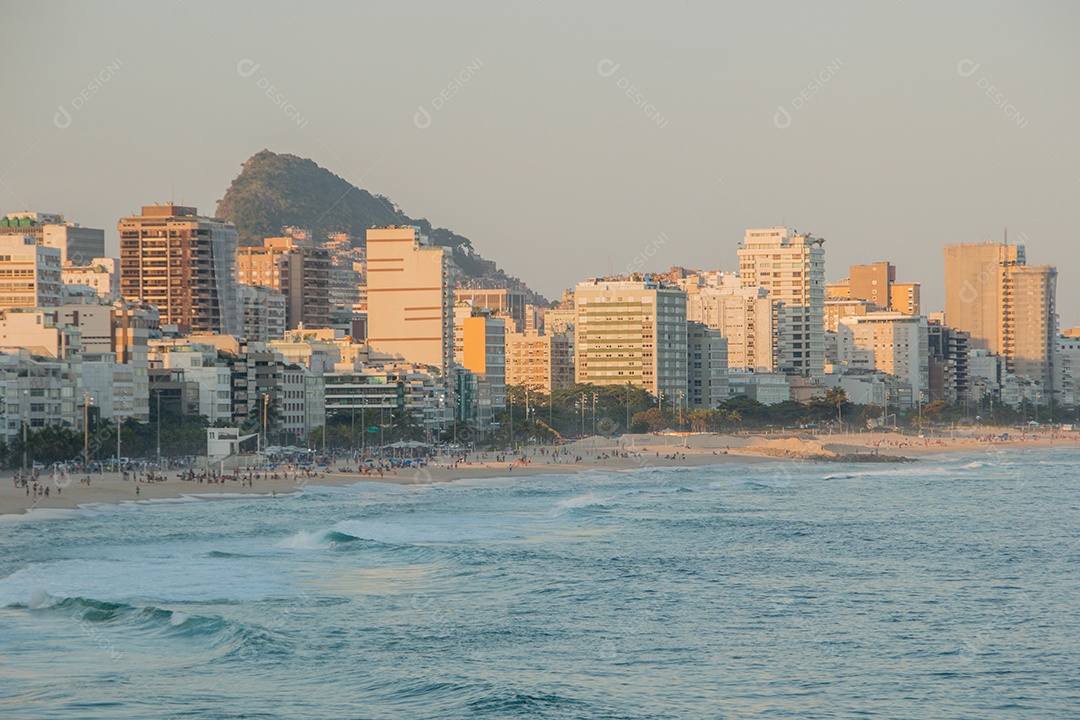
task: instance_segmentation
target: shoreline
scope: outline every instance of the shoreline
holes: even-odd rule
[[[596,472],[625,472],[653,468],[699,467],[734,463],[749,464],[767,462],[877,463],[910,462],[931,456],[979,452],[995,454],[1060,447],[1080,447],[1080,434],[1070,433],[1055,437],[1021,438],[991,442],[972,437],[948,438],[918,438],[885,433],[815,436],[804,434],[735,436],[703,434],[643,435],[585,438],[559,447],[576,458],[574,462],[551,462],[551,454],[541,455],[537,446],[520,451],[530,457],[527,464],[482,460],[454,465],[441,457],[421,468],[400,468],[383,476],[335,471],[296,480],[262,478],[250,486],[234,481],[210,484],[176,479],[176,470],[165,472],[170,479],[155,483],[123,481],[117,473],[92,474],[90,486],[79,483],[79,476],[69,476],[59,495],[50,475],[42,474],[38,482],[51,488],[49,498],[29,498],[23,488],[15,488],[11,473],[0,479],[0,526],[26,521],[69,519],[94,510],[95,505],[122,507],[157,506],[232,499],[267,498],[302,493],[307,486],[342,487],[364,482],[407,485],[502,477],[535,477]]]

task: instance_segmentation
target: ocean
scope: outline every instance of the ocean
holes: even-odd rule
[[[312,488],[290,497],[98,508],[69,521],[0,524],[0,717],[10,720],[164,718],[250,719],[405,718],[1053,718],[1080,717],[1080,451],[1058,449],[940,455],[905,465],[776,463],[496,479],[406,486],[365,483],[345,488]]]

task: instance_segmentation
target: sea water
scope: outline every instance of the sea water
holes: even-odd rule
[[[528,477],[427,485],[360,484],[347,488],[310,488],[296,496],[132,507],[97,507],[67,521],[0,524],[0,718],[234,718],[723,718],[728,717],[1047,718],[1080,717],[1080,451],[1060,449],[941,456],[906,465],[738,464],[689,469],[643,467],[630,472]]]

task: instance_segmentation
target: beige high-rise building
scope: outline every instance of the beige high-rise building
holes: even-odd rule
[[[58,249],[43,246],[28,235],[0,235],[0,308],[32,308],[55,307],[61,303],[62,283],[61,254]]]
[[[196,208],[167,204],[143,206],[141,215],[122,218],[118,224],[120,239],[120,276],[121,294],[130,301],[141,300],[158,307],[161,324],[175,324],[183,332],[198,332],[236,334],[240,331],[239,314],[233,272],[234,255],[237,245],[237,233],[234,225],[219,219],[198,216]]]
[[[1027,266],[1024,246],[989,242],[945,246],[946,321],[948,326],[970,333],[970,347],[1004,356],[1007,369],[1013,374],[1041,382],[1045,389],[1051,386],[1053,375],[1053,347],[1057,335],[1056,296],[1057,270],[1051,266]]]
[[[508,385],[519,385],[541,390],[546,393],[572,386],[574,382],[574,363],[571,351],[572,341],[567,333],[543,335],[533,331],[527,331],[523,333],[506,333],[506,381]]]
[[[738,253],[740,261],[740,275],[743,285],[765,287],[774,301],[782,304],[778,311],[777,369],[786,374],[819,379],[824,377],[825,348],[824,335],[825,262],[824,240],[783,228],[748,229]]]
[[[236,276],[239,284],[268,287],[279,291],[286,299],[286,329],[294,329],[300,326],[317,328],[330,326],[331,261],[329,251],[316,246],[310,236],[265,238],[263,246],[238,247],[236,251]]]
[[[1057,338],[1056,292],[1057,270],[1053,266],[1024,266],[1012,268],[1008,274],[1012,301],[1011,326],[1012,332],[1005,337],[1004,354],[1011,372],[1018,376],[1039,381],[1046,393],[1053,387],[1055,345]]]
[[[993,354],[1003,354],[1004,347],[1006,304],[1007,284],[1006,280],[1007,270],[1027,263],[1024,246],[987,242],[975,244],[948,245],[944,248],[946,308],[946,321],[949,326],[970,333],[971,349],[984,349]]]
[[[921,315],[921,283],[912,282],[910,283],[893,283],[890,288],[889,306],[891,310],[909,315]]]
[[[650,282],[592,280],[577,285],[575,292],[576,321],[575,326],[576,382],[603,385],[634,385],[662,398],[665,405],[674,408],[680,392],[685,393],[687,386],[687,341],[686,294],[683,290]]]
[[[368,341],[372,351],[435,367],[447,378],[453,361],[454,346],[452,262],[443,248],[428,245],[416,228],[392,226],[385,228],[372,228],[367,231],[367,249]]]
[[[826,286],[826,300],[850,299],[863,301],[884,309],[911,315],[921,315],[921,283],[916,282],[904,283],[896,283],[896,268],[886,261],[865,265],[854,265],[849,267],[849,277]]]
[[[890,288],[895,279],[895,267],[887,262],[880,262],[867,265],[861,265],[851,266],[849,270],[849,286],[850,298],[871,302],[883,308],[888,308],[890,301]]]

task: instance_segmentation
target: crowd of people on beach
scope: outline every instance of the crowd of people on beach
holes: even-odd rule
[[[643,467],[655,461],[684,462],[693,452],[687,438],[657,450],[633,444],[633,437],[617,439],[615,445],[591,446],[588,441],[569,444],[483,450],[453,446],[438,448],[430,446],[407,453],[390,453],[351,451],[334,451],[324,454],[309,453],[306,457],[234,469],[199,469],[199,458],[163,458],[161,465],[146,459],[124,460],[119,465],[114,460],[86,467],[77,462],[58,463],[47,469],[38,466],[13,472],[14,487],[35,503],[60,495],[76,478],[82,486],[106,482],[110,474],[129,486],[139,500],[143,500],[145,485],[176,481],[201,485],[238,485],[243,488],[290,485],[302,487],[333,474],[346,481],[351,476],[378,479],[397,476],[403,471],[417,471],[428,467],[459,471],[472,468],[504,469],[509,472],[530,466],[625,465],[618,462],[628,460]],[[888,435],[856,442],[870,449],[872,455],[894,450],[973,445],[1023,445],[1031,441],[1069,439],[1053,430],[1039,434],[1024,432],[1005,432],[967,435],[955,438]],[[791,448],[776,448],[769,454],[801,458],[805,451]],[[730,447],[706,448],[695,452],[728,455]],[[746,453],[761,454],[762,448],[752,445],[739,445]],[[269,487],[270,494],[276,496],[275,487]]]
[[[40,473],[37,469],[24,473],[21,471],[16,471],[13,477],[14,485],[16,489],[25,489],[26,497],[33,499],[35,502],[40,499],[47,499],[50,494],[50,488],[46,485],[39,483]],[[61,493],[61,486],[57,485],[57,494]]]

